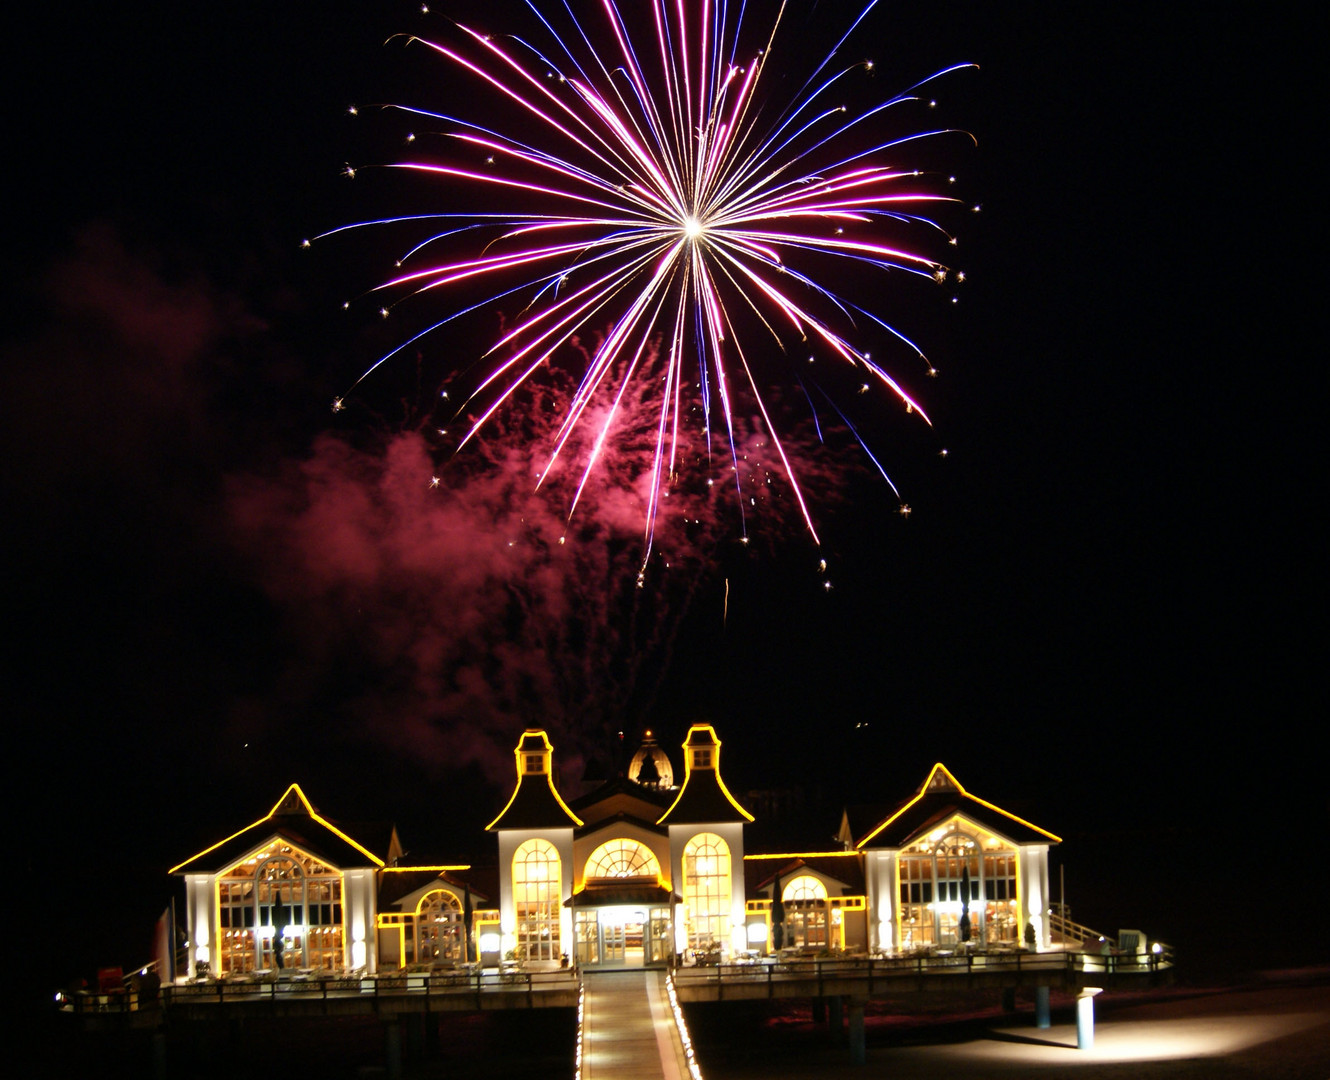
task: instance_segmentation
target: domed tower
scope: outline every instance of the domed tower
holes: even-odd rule
[[[643,741],[631,760],[627,772],[627,778],[643,786],[659,790],[672,790],[675,786],[672,766],[667,754],[658,744],[652,731],[648,729],[644,733]]]
[[[693,723],[684,742],[685,780],[672,804],[656,823],[668,827],[673,881],[680,884],[687,920],[675,920],[677,951],[690,949],[722,959],[746,948],[745,925],[744,845],[743,826],[754,819],[731,795],[720,776],[720,742],[711,724]]]

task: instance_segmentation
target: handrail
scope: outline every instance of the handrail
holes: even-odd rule
[[[422,997],[464,994],[529,994],[576,985],[578,974],[573,968],[548,971],[478,969],[471,971],[415,972],[401,970],[378,974],[327,974],[257,979],[215,978],[163,985],[160,990],[161,1005],[208,1004],[341,998]],[[141,1008],[137,990],[128,989],[114,993],[81,992],[65,999],[65,1008],[76,1013],[131,1012]]]
[[[1057,911],[1049,910],[1049,929],[1059,934],[1064,942],[1071,940],[1080,945],[1091,939],[1109,944],[1112,949],[1118,947],[1116,938],[1094,929],[1075,922]]]
[[[135,987],[116,993],[81,992],[66,999],[65,1009],[78,1013],[131,1012],[159,1004],[166,1008],[181,1005],[348,998],[410,998],[470,994],[530,994],[577,986],[580,975],[574,967],[549,971],[493,968],[434,972],[399,970],[376,974],[325,974],[259,979],[210,979],[163,985],[158,996],[141,998]],[[964,950],[949,954],[921,952],[891,956],[840,956],[779,960],[773,959],[676,968],[672,974],[680,987],[714,985],[720,997],[725,985],[809,981],[822,985],[826,979],[865,981],[871,993],[875,981],[923,975],[1055,971],[1083,974],[1154,973],[1174,966],[1173,948],[1161,944],[1154,952],[1125,954],[1053,950],[1045,952]]]
[[[1107,954],[1067,951],[1030,952],[1021,950],[999,952],[963,951],[946,955],[922,952],[896,956],[842,957],[746,962],[680,968],[674,973],[680,985],[739,983],[815,980],[820,984],[827,977],[873,980],[879,978],[979,971],[1058,971],[1100,973],[1154,972],[1173,966],[1173,949],[1163,945],[1157,953]]]

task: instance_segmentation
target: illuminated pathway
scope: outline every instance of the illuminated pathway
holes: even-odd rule
[[[596,972],[585,976],[581,1038],[581,1080],[689,1080],[690,1072],[683,1042],[670,1005],[663,971]]]

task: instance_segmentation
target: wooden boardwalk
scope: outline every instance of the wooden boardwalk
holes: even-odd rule
[[[691,1076],[682,1038],[668,999],[664,971],[640,970],[590,973],[585,976],[580,1038],[581,1046],[581,1080],[688,1080]]]

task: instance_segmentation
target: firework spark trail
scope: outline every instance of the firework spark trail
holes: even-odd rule
[[[322,731],[380,743],[432,769],[455,769],[474,760],[497,784],[510,775],[512,732],[536,722],[562,737],[570,750],[594,751],[626,716],[649,717],[664,692],[677,648],[692,656],[697,636],[682,633],[694,601],[714,594],[714,553],[737,498],[732,485],[678,484],[657,514],[657,571],[642,588],[634,536],[657,433],[658,393],[641,379],[631,381],[618,403],[596,402],[590,422],[576,429],[569,451],[590,452],[609,408],[617,407],[628,435],[591,475],[586,493],[599,510],[567,523],[565,493],[527,483],[562,419],[557,411],[538,406],[498,416],[472,452],[456,460],[448,483],[426,483],[432,463],[428,424],[391,435],[379,446],[360,448],[326,435],[298,457],[227,478],[226,503],[230,537],[268,601],[290,647],[270,700],[248,702],[244,721],[281,730],[295,716],[317,716]],[[754,530],[757,544],[769,543],[794,517],[781,485],[782,471],[765,430],[741,414],[735,435],[746,488],[763,504],[764,530]],[[813,441],[796,430],[789,439],[801,473],[837,493]],[[559,368],[541,388],[541,398],[566,398],[577,376]],[[706,458],[702,431],[689,427],[681,435],[681,454],[688,462]]]
[[[877,237],[882,225],[955,239],[921,211],[930,204],[956,201],[916,184],[918,171],[882,160],[915,140],[954,133],[945,128],[879,142],[867,124],[936,76],[855,115],[827,99],[865,60],[836,66],[838,53],[877,1],[868,3],[791,99],[773,102],[761,94],[785,3],[746,67],[739,62],[746,3],[734,14],[726,0],[702,0],[690,17],[682,0],[650,0],[650,32],[626,19],[614,0],[601,0],[607,35],[602,42],[563,4],[570,33],[526,1],[556,45],[547,55],[518,37],[501,42],[458,23],[462,47],[415,38],[528,116],[520,137],[471,121],[408,107],[405,111],[448,123],[451,143],[486,156],[488,171],[453,163],[407,161],[391,167],[525,197],[528,212],[415,215],[364,224],[439,218],[458,224],[415,244],[402,263],[419,261],[434,242],[473,234],[485,239],[482,252],[410,269],[377,287],[415,295],[466,282],[504,282],[469,312],[505,296],[527,296],[525,307],[484,356],[493,363],[463,407],[476,412],[458,446],[471,440],[532,376],[581,335],[610,325],[571,396],[538,483],[543,483],[569,448],[573,430],[594,412],[601,427],[582,453],[570,516],[608,448],[630,380],[650,380],[660,387],[645,513],[643,566],[651,555],[661,500],[675,481],[686,384],[695,383],[709,440],[717,399],[736,484],[741,483],[735,439],[735,390],[741,387],[763,417],[808,531],[818,540],[803,492],[779,437],[756,358],[758,342],[742,342],[738,313],[754,318],[781,352],[812,348],[865,373],[928,424],[928,416],[902,384],[852,338],[860,314],[928,363],[912,340],[834,288],[824,272],[837,262],[855,272],[905,272],[944,283],[952,271],[931,255]],[[696,355],[696,379],[684,368],[688,356]]]

